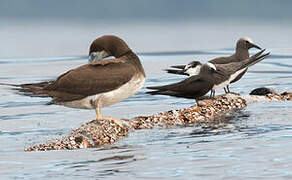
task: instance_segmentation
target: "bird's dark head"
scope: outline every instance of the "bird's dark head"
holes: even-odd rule
[[[224,76],[224,74],[223,74],[219,71],[217,69],[215,65],[211,63],[207,63],[205,64],[201,67],[201,71],[200,73],[204,74],[202,75],[210,74],[211,74],[211,75],[216,73],[217,74]]]
[[[252,40],[249,38],[241,38],[237,41],[236,48],[237,49],[244,49],[249,50],[251,48],[256,48],[261,50],[261,49],[258,45],[254,44]]]
[[[90,46],[89,53],[89,62],[95,61],[96,60],[100,60],[110,56],[114,56],[114,57],[118,58],[126,54],[131,51],[131,50],[125,42],[120,38],[116,36],[112,35],[104,35],[94,40]]]
[[[185,66],[184,71],[184,73],[188,74],[189,76],[198,75],[200,72],[200,68],[201,70],[202,64],[198,61],[193,61],[189,63]]]

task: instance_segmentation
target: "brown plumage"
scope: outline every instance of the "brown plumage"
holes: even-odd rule
[[[19,90],[26,95],[45,97],[51,97],[54,99],[48,104],[60,104],[71,107],[82,108],[91,108],[96,109],[97,119],[101,119],[99,108],[116,103],[134,94],[137,90],[141,88],[145,79],[145,73],[141,63],[137,56],[128,46],[123,40],[115,36],[107,35],[94,40],[90,47],[89,55],[94,52],[98,57],[101,53],[103,58],[110,56],[114,56],[114,59],[96,61],[95,59],[92,62],[68,71],[60,76],[54,81],[31,84],[22,84]]]
[[[241,62],[249,58],[249,50],[250,48],[254,48],[261,49],[260,47],[253,43],[251,39],[247,38],[240,38],[237,42],[236,44],[236,48],[235,53],[230,56],[226,57],[221,57],[215,58],[207,62],[214,64],[214,65],[227,64],[237,62]],[[188,75],[188,74],[181,70],[167,69],[166,71],[169,73],[177,74]],[[233,83],[237,81],[242,78],[242,77],[247,71],[247,67],[243,72],[238,75],[231,83]],[[265,51],[263,50],[262,50],[259,52],[254,55],[250,57],[254,59],[259,58],[259,56]],[[185,65],[178,65],[176,66],[170,66],[177,69],[184,69],[185,67]],[[230,92],[229,90],[229,86],[227,86],[227,91],[225,92]]]
[[[217,64],[224,64],[232,62],[237,62],[242,61],[248,58],[249,58],[249,49],[252,48],[256,48],[261,50],[261,48],[252,42],[252,40],[248,38],[241,38],[237,41],[236,46],[236,50],[234,54],[228,57],[219,57],[209,61],[210,63]],[[244,71],[235,78],[231,83],[233,83],[237,81],[242,78],[242,77],[247,71],[247,69]],[[230,92],[229,89],[228,85],[227,88],[228,92]]]
[[[224,64],[232,62],[237,62],[245,60],[248,58],[249,58],[249,49],[252,48],[256,48],[261,50],[261,48],[252,42],[252,40],[248,38],[241,38],[237,41],[236,46],[235,53],[230,56],[226,57],[220,57],[213,59],[207,62],[209,62],[213,64]]]
[[[43,90],[47,91],[49,95],[55,98],[59,101],[70,101],[101,93],[110,91],[118,88],[132,79],[136,71],[135,66],[131,62],[127,62],[127,59],[132,59],[127,56],[112,60],[105,60],[106,62],[101,61],[95,62],[95,65],[87,64],[71,70],[62,75],[57,78],[57,80],[52,82],[43,88]],[[63,96],[58,96],[58,92],[68,93],[69,97]],[[73,96],[69,98],[70,94],[76,95],[78,93],[79,97]],[[123,61],[119,60],[126,59]]]
[[[157,95],[167,95],[171,96],[187,98],[196,99],[196,101],[210,91],[214,85],[215,81],[215,78],[216,74],[222,75],[221,74],[221,73],[216,70],[215,66],[210,63],[209,63],[202,65],[202,67],[199,74],[194,76],[192,76],[182,81],[175,83],[163,86],[146,87],[149,89],[156,90],[147,92],[148,94]]]
[[[222,74],[220,75],[216,74],[214,75],[214,79],[215,83],[213,88],[212,89],[213,96],[215,95],[215,91],[219,89],[224,88],[231,82],[236,78],[238,77],[237,75],[244,71],[249,67],[255,64],[268,57],[270,53],[262,54],[265,50],[266,49],[264,49],[247,59],[242,61],[237,62],[233,62],[222,64],[214,64],[215,68]],[[176,74],[193,76],[200,72],[200,67],[201,69],[202,65],[199,61],[193,61],[186,65],[170,66],[177,69],[167,69],[165,70],[169,73]]]

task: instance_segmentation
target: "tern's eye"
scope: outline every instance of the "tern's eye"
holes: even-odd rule
[[[210,68],[210,72],[213,72],[211,73],[215,72],[215,69],[214,68]]]

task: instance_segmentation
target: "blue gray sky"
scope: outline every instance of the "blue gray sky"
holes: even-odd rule
[[[290,48],[292,27],[292,0],[203,0],[199,1],[193,0],[0,0],[0,58],[29,57],[53,57],[87,55],[90,44],[94,39],[105,34],[113,34],[119,36],[125,40],[135,52],[148,52],[202,50],[216,50],[233,48],[237,39],[248,36],[260,45],[267,48]]]
[[[115,0],[51,0],[44,1],[40,0],[0,0],[0,17],[5,18],[73,18],[96,19],[127,19],[127,18],[140,20],[157,18],[162,19],[193,18],[207,17],[212,18],[224,17],[261,18],[271,18],[276,19],[281,18],[288,19],[292,17],[292,13],[291,9],[292,5],[292,1],[288,0],[206,0],[197,1],[195,0]]]

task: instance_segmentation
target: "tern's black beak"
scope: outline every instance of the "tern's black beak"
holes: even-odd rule
[[[182,74],[187,75],[186,70],[184,69],[180,70],[176,70],[178,71],[178,74]]]
[[[257,45],[252,43],[249,43],[248,46],[249,50],[251,48],[256,48],[260,50],[263,48],[261,48]]]
[[[181,69],[185,69],[186,65],[175,65],[170,67],[173,67],[171,68]]]

